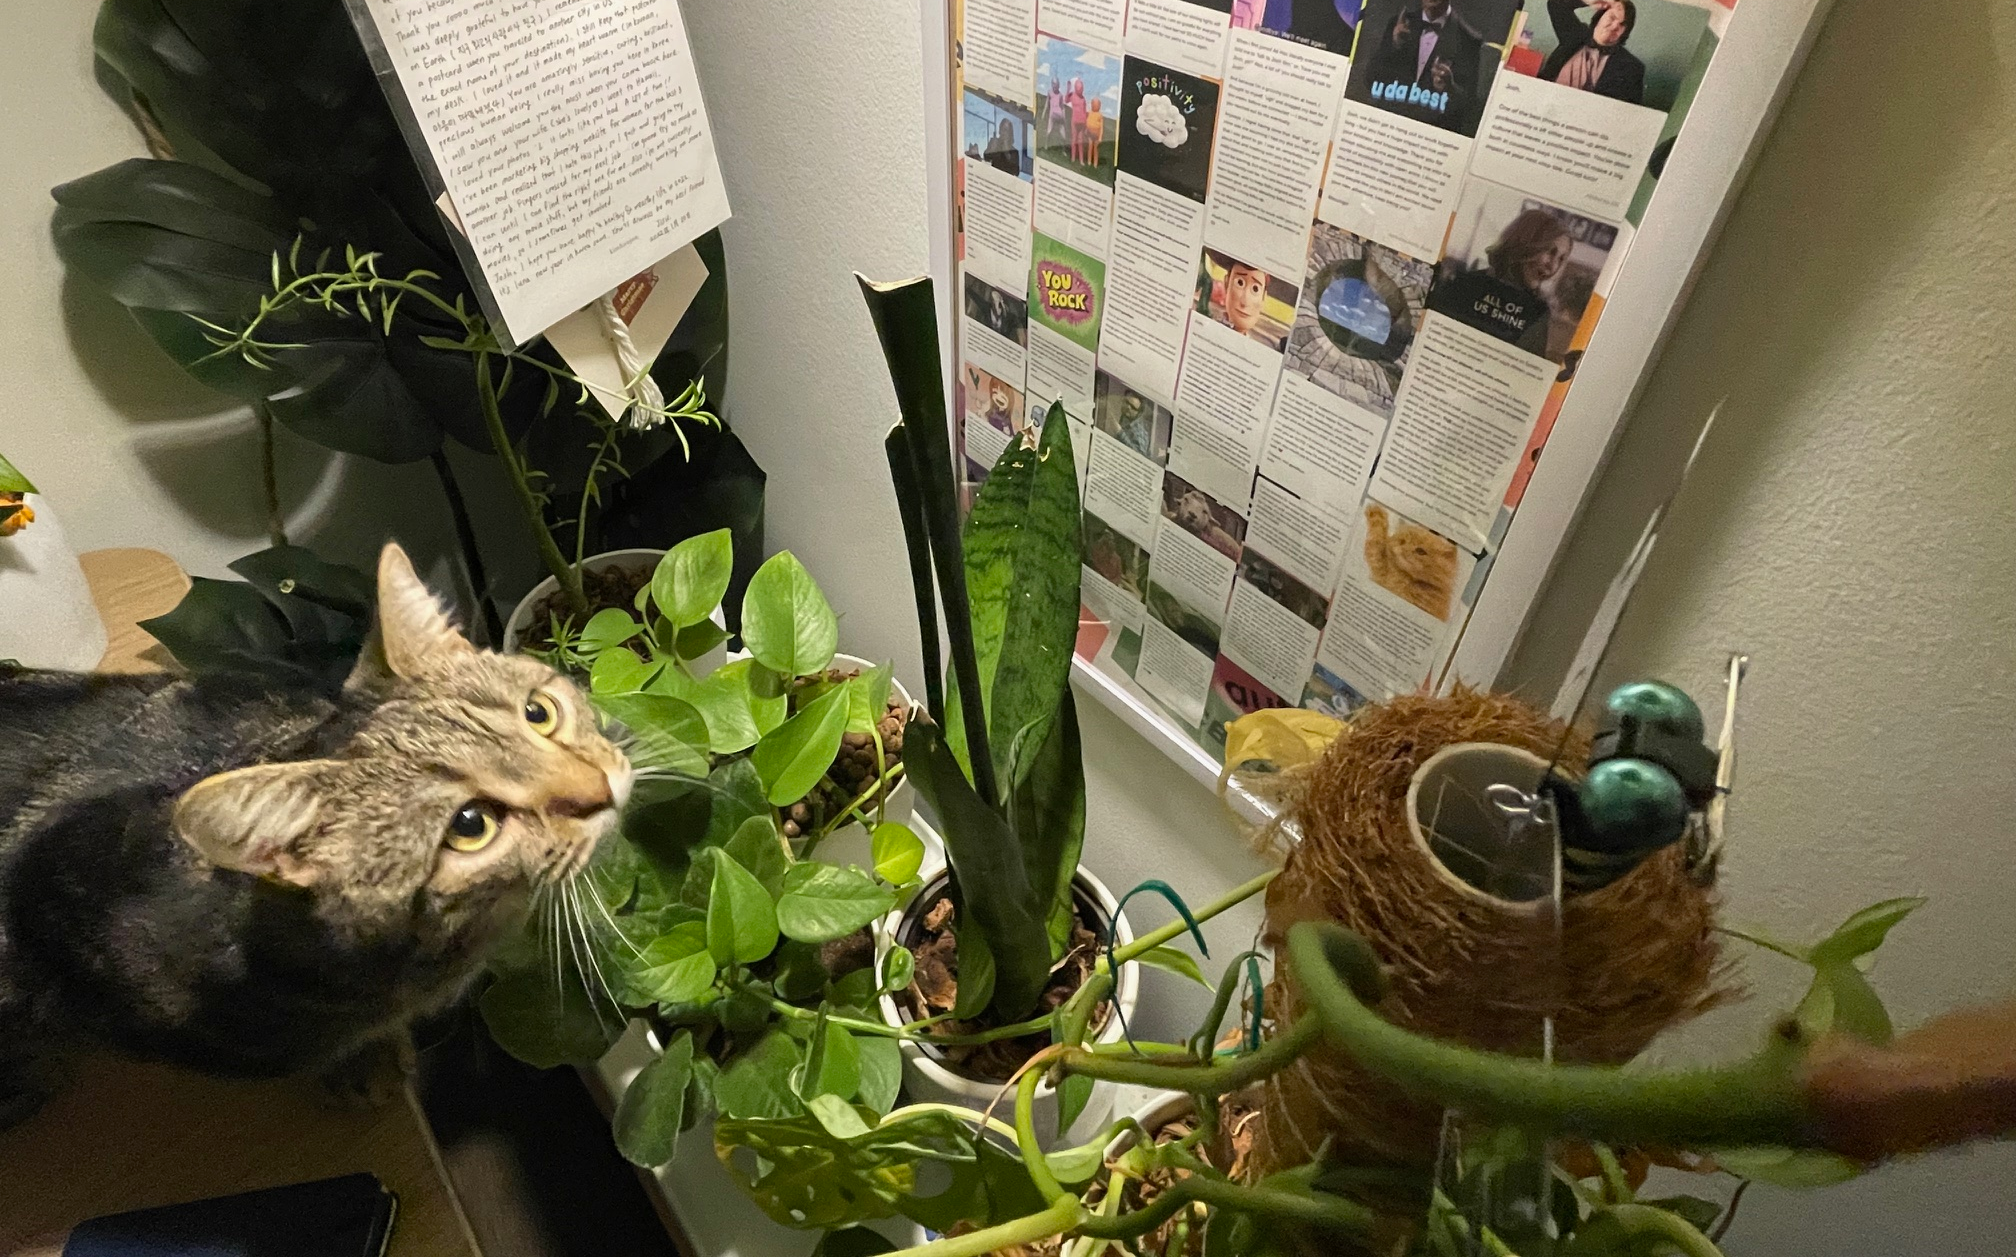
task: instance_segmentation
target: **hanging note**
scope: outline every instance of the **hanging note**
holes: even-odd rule
[[[346,0],[424,174],[445,201],[443,215],[460,230],[459,247],[486,314],[508,344],[530,339],[725,221],[729,207],[678,0]]]

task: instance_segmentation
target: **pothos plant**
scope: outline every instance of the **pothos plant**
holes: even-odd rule
[[[904,1257],[971,1257],[1049,1243],[1072,1257],[1112,1248],[1214,1257],[1267,1257],[1350,1246],[1419,1257],[1716,1257],[1743,1185],[1755,1180],[1805,1188],[1843,1181],[1888,1156],[2016,1129],[2006,1104],[1992,1122],[1966,1116],[1972,1047],[1937,1022],[1916,1034],[1922,1047],[1890,1054],[1887,1018],[1855,982],[1856,1016],[1827,1016],[1842,967],[1863,959],[1920,900],[1893,900],[1862,911],[1813,948],[1781,948],[1814,967],[1813,983],[1797,1014],[1779,1023],[1753,1059],[1689,1072],[1553,1065],[1438,1041],[1389,1024],[1374,1011],[1386,988],[1379,960],[1361,938],[1326,922],[1292,926],[1284,957],[1305,1002],[1298,1018],[1213,1050],[1244,961],[1234,961],[1200,1030],[1186,1042],[1087,1045],[1075,1020],[1017,1082],[1012,1120],[921,1105],[882,1116],[822,1097],[791,1124],[723,1121],[716,1135],[722,1161],[776,1222],[845,1233],[849,1251],[893,1252],[863,1224],[899,1214],[943,1234]],[[1218,1134],[1219,1101],[1288,1068],[1321,1040],[1343,1051],[1372,1074],[1463,1115],[1464,1139],[1438,1175],[1319,1160],[1244,1182],[1203,1156]],[[1168,1134],[1122,1117],[1082,1146],[1044,1153],[1034,1123],[1033,1098],[1046,1071],[1183,1092],[1195,1097],[1198,1120]],[[1645,1148],[1667,1165],[1735,1177],[1739,1191],[1726,1205],[1695,1196],[1643,1197]],[[1872,1065],[1871,1080],[1906,1069],[1929,1080],[1924,1095],[1954,1119],[1941,1126],[1897,1121],[1886,1082],[1842,1080]],[[953,1186],[938,1195],[917,1194],[930,1164]],[[1176,921],[1147,937],[1168,940],[1186,927]]]
[[[742,613],[747,656],[705,672],[697,664],[727,637],[717,621],[733,568],[732,538],[725,529],[686,540],[665,554],[631,611],[604,609],[575,632],[555,632],[554,661],[587,672],[591,701],[612,723],[639,774],[620,840],[606,844],[581,878],[544,902],[527,937],[503,954],[481,1007],[498,1042],[534,1065],[593,1060],[633,1018],[653,1026],[662,1053],[627,1094],[615,1127],[620,1148],[641,1165],[670,1159],[679,1130],[711,1112],[754,1119],[794,1115],[800,1099],[827,1094],[883,1112],[893,1105],[900,1069],[895,1041],[872,1011],[880,992],[909,984],[911,956],[899,949],[879,956],[866,927],[889,911],[920,869],[925,851],[914,831],[885,815],[886,794],[903,770],[880,749],[902,726],[889,718],[890,669],[885,665],[849,675],[831,668],[839,631],[830,605],[800,561],[786,551],[764,562],[750,582]],[[848,736],[865,739],[889,765],[814,828],[798,828],[787,811],[825,783]],[[823,837],[852,819],[872,826],[872,870],[812,859]]]

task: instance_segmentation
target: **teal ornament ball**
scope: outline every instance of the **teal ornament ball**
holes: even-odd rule
[[[1681,689],[1661,681],[1647,680],[1628,683],[1612,691],[1605,702],[1606,711],[1612,719],[1620,722],[1628,717],[1643,725],[1693,741],[1701,741],[1705,734],[1705,723],[1698,705]]]
[[[1641,759],[1621,758],[1603,761],[1592,768],[1578,793],[1580,806],[1590,830],[1591,846],[1602,852],[1648,851],[1678,839],[1685,830],[1689,809],[1683,789],[1673,774],[1659,765]]]

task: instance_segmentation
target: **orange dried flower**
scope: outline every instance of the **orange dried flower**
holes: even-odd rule
[[[35,520],[35,514],[32,508],[26,504],[24,494],[0,492],[0,538],[12,537]]]

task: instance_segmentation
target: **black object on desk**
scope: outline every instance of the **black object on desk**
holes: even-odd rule
[[[105,1216],[78,1225],[63,1243],[62,1257],[383,1257],[391,1236],[398,1199],[370,1173],[358,1174],[219,1198]]]

